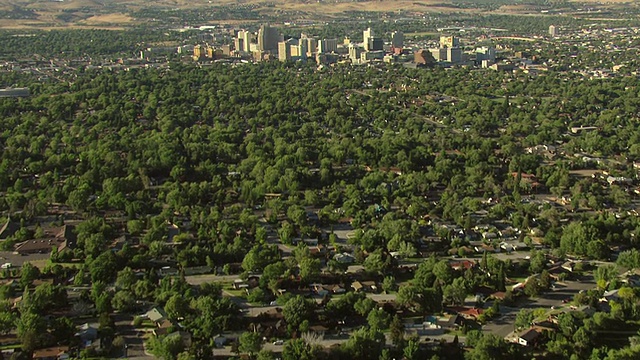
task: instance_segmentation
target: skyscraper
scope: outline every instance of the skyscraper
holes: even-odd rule
[[[251,52],[250,51],[251,37],[251,33],[248,31],[244,30],[240,30],[238,33],[237,37],[235,40],[235,47],[237,51]]]
[[[365,43],[365,50],[368,51],[378,51],[383,50],[384,46],[384,42],[382,38],[374,37],[369,37]]]
[[[363,42],[366,46],[366,44],[369,38],[374,36],[374,35],[373,31],[369,28],[367,28],[367,29],[363,31]]]
[[[552,25],[550,25],[548,31],[550,36],[555,37],[558,35],[558,30],[556,26]]]
[[[391,33],[391,44],[393,48],[403,48],[404,38],[404,36],[402,32],[396,31]]]
[[[453,47],[458,47],[459,45],[459,39],[454,36],[440,36],[440,47],[446,48]]]
[[[355,62],[360,60],[361,48],[356,46],[353,44],[349,44],[348,50],[349,52],[349,58],[353,61]]]
[[[278,47],[278,42],[281,41],[281,37],[276,28],[272,28],[268,25],[263,24],[260,28],[258,32],[258,50],[263,51],[277,51]]]
[[[306,51],[311,57],[311,55],[317,53],[318,41],[316,38],[310,37],[303,33],[301,36],[300,43],[306,42]]]
[[[280,61],[286,61],[290,59],[291,57],[290,45],[288,41],[283,41],[278,43],[278,57]]]
[[[338,40],[336,39],[323,39],[318,42],[318,53],[328,53],[337,52],[337,48]]]

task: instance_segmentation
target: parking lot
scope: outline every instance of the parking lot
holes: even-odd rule
[[[9,263],[14,267],[21,267],[23,263],[28,262],[42,262],[47,260],[51,257],[49,253],[41,254],[31,254],[25,255],[15,254],[10,251],[0,251],[0,265],[7,263]]]

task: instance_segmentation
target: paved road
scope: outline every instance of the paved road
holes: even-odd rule
[[[348,336],[343,336],[341,337],[334,337],[322,339],[320,343],[323,347],[327,348],[347,342],[349,338]],[[447,334],[443,334],[441,335],[436,335],[420,336],[421,342],[432,341],[437,341],[444,340],[448,342],[452,342],[455,336]],[[219,349],[213,349],[214,356],[235,356],[236,354],[231,352],[231,346],[227,346]],[[284,345],[275,345],[272,343],[265,343],[262,348],[277,353],[281,353],[283,349]],[[393,345],[387,334],[386,341],[387,345]],[[464,343],[467,339],[464,337],[459,337],[459,342]]]
[[[542,308],[551,310],[551,307],[560,308],[567,305],[561,301],[571,298],[579,292],[584,290],[585,291],[595,288],[596,284],[592,277],[586,277],[580,281],[568,281],[561,283],[556,283],[556,289],[547,292],[534,299],[526,299],[519,302],[516,307],[511,307],[501,306],[500,311],[502,315],[483,327],[483,331],[492,333],[504,338],[510,335],[514,330],[515,319],[516,315],[522,308],[533,309]]]

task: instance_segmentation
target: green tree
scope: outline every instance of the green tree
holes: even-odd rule
[[[465,359],[472,360],[482,360],[505,359],[511,358],[511,356],[508,352],[506,342],[501,338],[493,334],[485,334],[480,336],[478,340],[474,344],[470,344],[471,350],[465,354]]]
[[[188,299],[185,299],[185,297],[179,294],[173,294],[167,301],[164,308],[166,312],[168,317],[172,319],[177,319],[185,317],[189,312],[190,309]]]
[[[318,358],[319,351],[314,347],[309,344],[302,339],[291,339],[285,343],[283,350],[282,356],[283,360],[314,360]]]
[[[380,330],[385,330],[390,326],[391,316],[387,312],[380,308],[378,309],[374,309],[370,311],[367,317],[367,322],[370,328]]]
[[[458,305],[463,304],[465,300],[467,294],[467,290],[465,284],[464,278],[456,278],[451,285],[446,285],[443,289],[443,298],[447,301],[453,304]]]
[[[116,284],[119,288],[128,290],[133,287],[137,280],[136,275],[130,267],[126,267],[117,273]]]
[[[16,323],[18,340],[19,338],[23,351],[30,353],[41,345],[43,332],[42,329],[46,328],[46,323],[43,317],[40,315],[26,311],[22,313]]]
[[[122,312],[129,312],[135,308],[136,301],[134,295],[130,291],[126,290],[122,290],[115,293],[114,297],[112,298],[111,303],[113,309]]]
[[[417,360],[421,358],[420,353],[420,349],[419,338],[417,339],[410,339],[405,346],[403,350],[404,359],[409,360]]]
[[[260,334],[255,332],[245,332],[240,335],[239,341],[239,350],[242,352],[248,353],[250,358],[253,358],[254,354],[258,353],[262,347],[262,338]]]
[[[353,308],[359,315],[363,316],[367,316],[376,306],[376,302],[370,298],[366,297],[363,298],[359,299],[358,299],[353,306]]]
[[[517,314],[516,316],[514,325],[516,329],[521,329],[530,327],[534,319],[534,315],[532,310],[527,309],[521,309]]]
[[[33,281],[39,278],[40,274],[40,270],[29,262],[25,262],[22,266],[20,270],[20,284],[23,288],[32,285]]]
[[[401,347],[404,341],[404,337],[405,329],[404,325],[400,317],[396,314],[393,318],[390,324],[390,337],[393,344],[397,347]]]
[[[381,285],[382,288],[385,293],[389,293],[396,290],[397,286],[394,278],[390,276],[388,276],[383,279],[383,281]]]
[[[299,264],[301,281],[305,283],[315,281],[319,277],[321,269],[321,264],[319,260],[315,259],[306,258],[301,260]]]
[[[283,308],[283,315],[285,320],[290,327],[294,329],[298,329],[300,325],[304,320],[308,320],[312,313],[313,305],[303,297],[299,295],[293,297],[287,301]]]
[[[272,351],[264,349],[257,354],[256,360],[275,360],[276,358],[275,354]]]

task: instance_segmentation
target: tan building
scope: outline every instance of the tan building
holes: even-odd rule
[[[458,47],[459,45],[459,39],[454,36],[440,36],[440,47]]]

